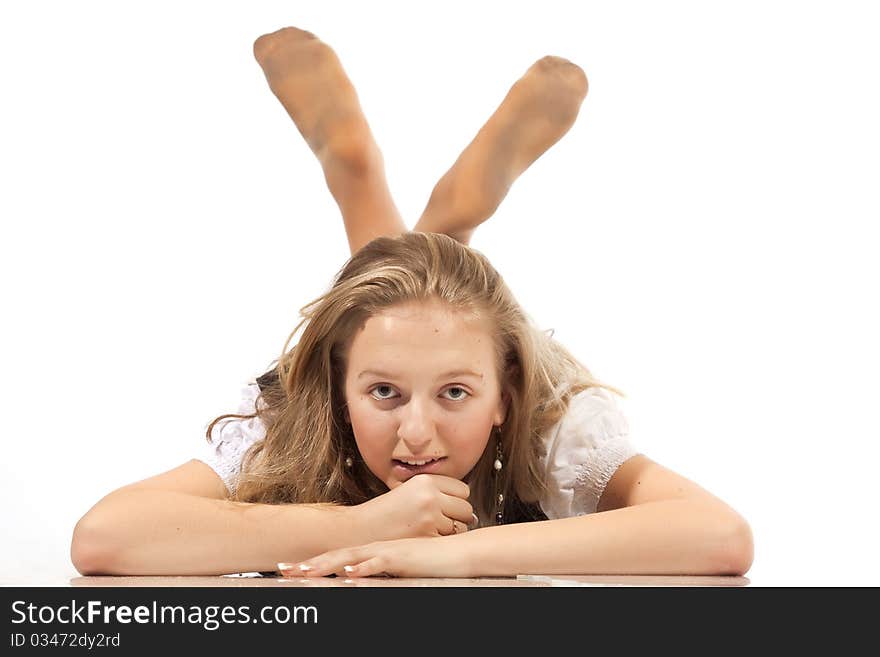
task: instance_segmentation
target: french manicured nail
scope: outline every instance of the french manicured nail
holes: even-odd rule
[[[345,565],[344,567],[344,571],[348,573],[350,573],[354,571],[354,567],[350,565]]]
[[[306,564],[300,564],[299,567],[300,570],[304,572],[312,569],[312,567]]]
[[[276,564],[278,570],[290,570],[294,568],[294,564],[284,562],[280,562]]]

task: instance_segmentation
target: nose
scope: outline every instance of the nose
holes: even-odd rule
[[[407,404],[400,406],[398,410],[400,415],[398,436],[415,456],[428,449],[435,440],[436,428],[428,404],[412,397]]]

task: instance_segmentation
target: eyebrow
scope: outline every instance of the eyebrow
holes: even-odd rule
[[[437,378],[437,380],[461,376],[467,376],[482,379],[483,375],[470,370],[453,370],[440,374]],[[370,375],[392,379],[397,378],[392,374],[376,370],[364,370],[358,375],[358,379]]]

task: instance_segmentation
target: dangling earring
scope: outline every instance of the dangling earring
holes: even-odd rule
[[[495,523],[497,525],[503,524],[503,509],[504,497],[501,491],[501,471],[503,467],[503,455],[501,443],[502,439],[501,428],[496,426],[497,431],[496,436],[496,457],[493,465],[494,471],[494,491]]]
[[[353,464],[353,460],[351,456],[347,454],[344,460],[344,463],[347,469],[351,470]],[[346,421],[348,427],[348,431],[351,435],[352,439],[352,442],[354,442],[353,428],[350,422]]]

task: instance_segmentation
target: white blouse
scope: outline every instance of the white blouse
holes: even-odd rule
[[[541,463],[546,473],[548,490],[539,505],[549,520],[594,513],[606,485],[621,464],[637,453],[629,438],[629,425],[611,393],[602,388],[591,387],[573,396],[565,415],[545,435],[546,451]],[[217,423],[212,431],[212,443],[204,442],[202,455],[198,458],[211,467],[222,479],[230,493],[234,491],[244,455],[251,445],[265,437],[265,425],[257,418],[246,419],[228,418]],[[260,390],[256,382],[251,382],[243,390],[237,414],[251,414],[255,412],[255,402]]]

